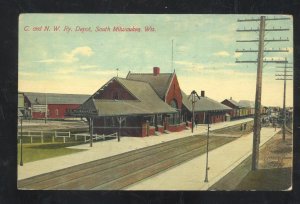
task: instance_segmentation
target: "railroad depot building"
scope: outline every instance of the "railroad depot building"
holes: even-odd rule
[[[208,122],[209,120],[209,123],[214,123],[228,121],[230,120],[229,114],[232,110],[233,109],[216,101],[205,96],[205,91],[201,91],[201,94],[200,99],[196,100],[194,107],[194,111],[195,123],[198,124],[204,124]],[[184,118],[191,120],[192,116],[192,99],[190,98],[182,91],[184,109],[183,111],[185,115]]]
[[[45,93],[28,92],[24,92],[24,99],[26,118],[37,119],[44,119],[46,115],[48,119],[64,119],[67,112],[78,108],[84,101],[88,99],[90,95],[70,94]]]
[[[111,134],[119,131],[122,136],[146,136],[163,133],[168,131],[173,132],[181,131],[187,128],[187,126],[191,126],[191,110],[188,97],[181,91],[175,72],[171,73],[160,73],[160,67],[154,67],[152,73],[133,73],[129,72],[125,78],[115,77],[111,79],[97,91],[85,102],[79,108],[74,114],[80,115],[80,113],[93,113],[93,120],[92,124],[94,133],[101,134]],[[204,96],[202,102],[198,102],[196,111],[200,119],[207,111],[214,113],[212,122],[220,122],[225,120],[226,111],[231,109]]]

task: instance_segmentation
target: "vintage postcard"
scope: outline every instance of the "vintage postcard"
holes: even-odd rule
[[[283,191],[292,189],[293,146],[293,17],[288,15],[234,15],[158,14],[20,14],[19,19],[18,102],[18,190],[176,190],[183,191],[190,190],[203,191],[218,190],[235,191],[246,190]]]

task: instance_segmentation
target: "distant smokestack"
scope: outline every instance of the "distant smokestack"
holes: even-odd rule
[[[153,67],[153,75],[156,76],[160,74],[160,68],[158,67]]]
[[[201,90],[201,97],[205,97],[205,91]]]

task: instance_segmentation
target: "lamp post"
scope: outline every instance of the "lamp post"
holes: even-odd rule
[[[93,119],[91,116],[89,119],[90,125],[89,123],[90,127],[90,147],[94,146],[93,145]]]
[[[208,182],[208,168],[209,170],[208,163],[208,151],[209,141],[209,137],[210,121],[210,115],[207,115],[207,138],[206,153],[206,163],[205,174],[205,178],[204,182]]]
[[[23,166],[23,143],[22,138],[23,140],[22,124],[22,119],[23,121],[22,116],[20,116],[21,130],[20,145],[20,166]]]
[[[118,138],[118,142],[120,142],[121,128],[121,124],[122,126],[121,122],[122,124],[121,117],[119,117],[119,127]]]
[[[117,137],[118,135],[118,142],[120,142],[121,132],[122,127],[122,123],[126,118],[126,116],[122,117],[123,116],[119,116],[118,119],[119,125],[119,129]]]
[[[188,98],[192,97],[192,101],[191,99],[192,105],[192,134],[194,129],[195,118],[194,114],[195,104],[197,100],[197,97],[200,101],[200,98],[196,91],[194,90],[193,90]]]

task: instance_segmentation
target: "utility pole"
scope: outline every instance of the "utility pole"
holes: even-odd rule
[[[200,101],[200,98],[196,91],[194,90],[193,90],[188,98],[188,99],[192,98],[191,103],[192,101],[192,132],[193,134],[195,119],[194,112],[195,104],[199,99]]]
[[[265,39],[265,31],[269,32],[274,31],[287,31],[290,29],[284,28],[269,28],[271,29],[266,28],[266,21],[275,20],[289,20],[289,18],[266,18],[264,15],[259,18],[251,19],[238,19],[237,22],[259,22],[259,28],[251,29],[253,28],[247,29],[237,29],[237,32],[259,32],[259,40],[238,40],[235,42],[258,42],[258,50],[250,50],[252,49],[247,50],[243,49],[241,50],[237,49],[236,52],[239,53],[243,53],[258,52],[257,60],[243,60],[243,61],[236,59],[236,63],[257,63],[257,74],[256,83],[255,106],[254,125],[253,136],[253,140],[252,161],[252,170],[256,170],[258,166],[259,154],[260,133],[261,127],[261,103],[262,81],[262,72],[264,63],[285,63],[287,60],[266,59],[264,57],[264,52],[288,52],[288,50],[278,49],[265,49],[265,42],[275,42],[288,41],[288,39]]]
[[[45,125],[47,123],[47,119],[48,109],[47,96],[47,92],[45,95],[46,100],[44,101],[46,101],[45,110]]]
[[[173,71],[174,72],[175,71],[173,63],[174,58],[173,51],[173,39],[172,42],[172,50],[171,63],[171,70],[172,68],[171,73]]]
[[[288,62],[287,64],[286,62],[284,67],[276,67],[279,68],[283,68],[283,70],[278,70],[277,72],[281,73],[279,74],[275,74],[276,77],[280,77],[275,79],[278,80],[283,80],[284,82],[283,99],[283,110],[282,112],[283,116],[282,133],[282,139],[285,140],[286,126],[286,81],[288,80],[292,80],[291,76],[292,77],[293,76],[292,74],[288,74],[288,72],[293,72],[289,70],[286,69],[291,69],[294,67],[287,67]]]

